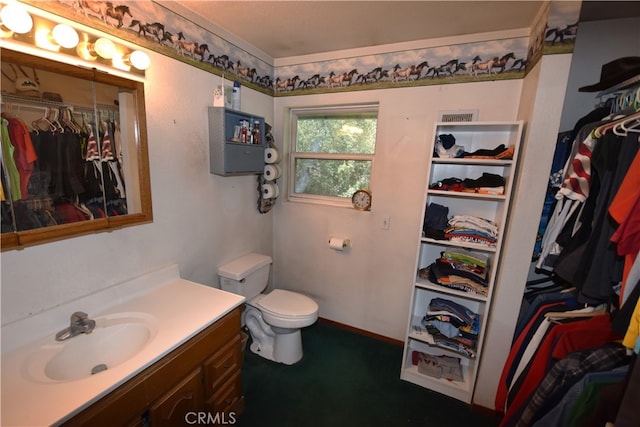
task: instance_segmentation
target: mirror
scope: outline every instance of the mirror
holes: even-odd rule
[[[143,83],[91,69],[74,66],[10,50],[2,49],[2,180],[1,223],[2,251],[152,221],[152,210]]]

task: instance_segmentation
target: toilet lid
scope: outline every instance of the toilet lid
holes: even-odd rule
[[[299,316],[307,316],[315,313],[318,309],[317,303],[307,296],[294,292],[278,289],[271,292],[260,299],[257,303],[259,307],[280,316],[294,317]]]

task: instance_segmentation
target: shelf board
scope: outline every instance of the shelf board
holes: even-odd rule
[[[411,365],[402,368],[401,379],[421,386],[456,399],[467,403],[471,403],[472,394],[471,393],[471,384],[469,381],[469,370],[464,366],[462,367],[463,375],[465,380],[461,382],[435,378],[420,373],[417,366]]]
[[[449,197],[453,197],[475,199],[480,199],[500,201],[506,200],[506,195],[502,194],[503,195],[486,194],[466,192],[454,191],[437,190],[433,189],[428,189],[428,195],[433,195]]]
[[[425,238],[421,238],[421,242],[424,243],[439,245],[443,246],[458,247],[466,249],[493,253],[497,250],[495,246],[490,246],[481,244],[466,242],[462,242],[446,240],[439,240],[431,238]]]
[[[438,164],[449,164],[472,165],[495,166],[509,166],[513,164],[513,160],[509,159],[502,160],[500,159],[487,159],[465,158],[433,158],[431,163]]]
[[[424,289],[431,290],[435,292],[447,294],[473,300],[483,302],[488,302],[488,296],[467,292],[462,291],[446,287],[432,282],[428,280],[422,279],[417,277],[416,279],[415,286]]]

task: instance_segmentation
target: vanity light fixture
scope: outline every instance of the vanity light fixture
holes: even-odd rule
[[[111,40],[102,37],[93,42],[80,42],[77,46],[77,54],[83,59],[91,61],[98,59],[98,57],[105,59],[112,59],[116,53],[117,48]]]
[[[70,26],[66,24],[57,24],[51,32],[51,36],[57,44],[64,48],[73,48],[77,46],[79,42],[79,36],[76,30]]]
[[[38,47],[52,51],[59,51],[60,46],[55,40],[52,35],[51,31],[48,28],[43,27],[35,29],[35,43]]]
[[[37,46],[52,51],[59,51],[60,47],[67,48],[73,48],[77,46],[79,41],[79,36],[76,30],[65,24],[58,24],[51,31],[46,27],[41,27],[36,30],[35,35],[35,41]]]
[[[0,18],[2,22],[2,26],[9,30],[18,34],[25,34],[32,30],[33,24],[33,19],[23,6],[17,3],[11,3],[4,6],[0,12]]]
[[[116,51],[116,47],[112,40],[102,37],[96,40],[92,47],[99,56],[105,59],[112,59]]]
[[[127,55],[125,55],[123,59],[124,63],[132,66],[139,70],[146,70],[150,65],[150,59],[148,55],[144,52],[139,50],[136,50]]]
[[[93,47],[93,43],[91,43],[86,41],[82,41],[77,44],[76,51],[79,57],[87,61],[94,61],[98,59],[98,57]]]
[[[55,17],[40,11],[36,8],[11,0],[0,0],[0,47],[8,46],[22,51],[26,50],[36,55],[47,57],[56,56],[56,60],[71,63],[77,58],[95,64],[86,66],[97,68],[107,72],[111,70],[127,72],[127,76],[144,77],[144,72],[150,65],[150,59],[148,54],[131,45],[112,40],[96,33],[90,28],[77,25],[70,21],[63,23]]]

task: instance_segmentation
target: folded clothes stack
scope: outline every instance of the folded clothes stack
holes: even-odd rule
[[[413,351],[412,356],[412,364],[418,366],[418,371],[423,374],[436,378],[442,378],[451,381],[464,381],[461,363],[461,358],[443,355],[437,356],[417,351]]]
[[[464,179],[453,177],[438,181],[431,184],[429,188],[444,191],[452,191],[499,195],[503,195],[505,188],[505,178],[499,175],[488,173],[483,173],[482,176],[476,179],[472,179],[468,178]]]
[[[456,141],[454,136],[450,134],[443,134],[438,136],[436,142],[434,150],[434,156],[441,158],[458,158],[463,157],[465,151],[463,146],[457,145],[455,143]]]
[[[470,357],[475,357],[480,323],[480,316],[462,305],[450,300],[442,298],[433,298],[430,303],[425,315],[422,320],[422,324],[427,330],[432,339],[434,344],[452,350]]]
[[[488,295],[487,281],[488,263],[488,256],[485,255],[475,254],[460,248],[452,248],[441,253],[441,257],[437,259],[429,266],[418,271],[418,276],[424,279],[449,288],[485,296]]]
[[[490,220],[468,215],[455,215],[448,220],[448,227],[444,231],[444,237],[449,240],[454,241],[470,243],[483,244],[489,246],[495,246],[498,234],[498,228],[496,224]]]
[[[479,149],[472,152],[465,151],[465,147],[456,144],[455,136],[451,134],[440,134],[437,138],[434,148],[434,156],[438,158],[467,158],[486,159],[509,160],[513,158],[514,152],[514,147],[501,144],[492,149]]]
[[[461,157],[467,158],[486,159],[509,160],[513,158],[514,152],[514,147],[512,146],[507,147],[503,144],[501,144],[496,147],[492,149],[480,149],[470,153],[468,152],[464,152]]]
[[[458,242],[482,244],[488,246],[495,246],[499,230],[497,224],[490,220],[474,216],[466,215],[455,215],[448,219],[449,209],[445,206],[434,203],[430,203],[427,207],[423,224],[423,231],[424,237],[432,238],[438,240],[449,240]]]

